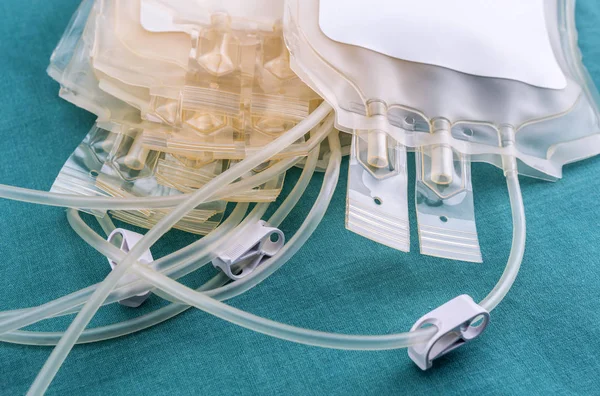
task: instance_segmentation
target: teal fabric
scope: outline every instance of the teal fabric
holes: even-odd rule
[[[189,311],[162,325],[125,338],[75,348],[51,386],[48,394],[224,394],[280,394],[309,395],[332,394],[600,394],[600,303],[600,212],[598,208],[600,157],[565,167],[564,179],[554,184],[528,179],[521,179],[528,221],[527,249],[522,270],[507,299],[493,312],[491,324],[483,338],[435,362],[435,369],[423,373],[410,361],[405,350],[378,352],[347,352],[303,346],[257,334],[196,311]],[[467,293],[478,299],[483,298],[501,275],[510,248],[511,226],[507,193],[501,171],[487,165],[474,165],[473,174],[479,232],[485,264],[476,265],[421,256],[418,252],[414,215],[412,219],[412,253],[404,254],[369,241],[344,230],[347,161],[344,161],[340,182],[328,214],[311,239],[289,263],[257,288],[229,302],[234,306],[271,319],[303,327],[354,334],[382,334],[407,330],[418,317],[461,293]],[[0,183],[48,190],[62,165],[93,124],[94,117],[58,98],[58,85],[44,74],[49,57],[77,4],[77,0],[0,1],[0,143]],[[106,260],[87,246],[70,230],[63,210],[0,200],[0,310],[35,306],[102,280],[109,270]],[[0,344],[0,395],[24,394],[52,349]],[[600,83],[600,3],[594,0],[578,0],[578,22],[584,59],[596,82]],[[91,325],[96,326],[132,317],[163,305],[155,296],[138,311],[116,305],[103,309]],[[322,177],[317,175],[305,197],[283,226],[285,233],[291,234],[303,220],[317,194]],[[193,241],[194,237],[173,231],[152,250],[157,257]],[[37,324],[33,329],[65,329],[72,317]],[[215,271],[208,269],[187,278],[187,284],[198,285]],[[293,171],[285,184],[287,193],[300,172]]]

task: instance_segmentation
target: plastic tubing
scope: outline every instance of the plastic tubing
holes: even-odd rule
[[[224,236],[224,232],[234,226],[232,220],[236,220],[235,224],[239,223],[247,207],[247,204],[241,208],[239,204],[229,218],[208,236],[182,249],[152,263],[153,268],[165,272],[169,277],[178,278],[199,268],[214,257],[207,257],[207,252],[211,252],[214,246],[208,247],[209,243],[221,237],[226,240],[232,239],[234,233]],[[0,318],[16,318],[7,322],[0,321],[0,334],[20,328],[51,316],[63,315],[76,312],[76,307],[84,303],[90,294],[95,290],[95,286],[91,286],[78,292],[35,308],[8,311],[0,313]],[[296,186],[270,220],[271,224],[279,226],[272,221],[277,221],[286,216],[303,193],[314,172],[314,165],[301,174]],[[103,239],[98,237],[80,218],[76,211],[70,210],[66,214],[73,229],[89,243],[96,247],[104,243],[108,245],[108,249],[113,247]],[[111,303],[149,290],[140,287],[141,282],[136,282],[138,286],[133,289],[128,287],[131,283],[119,286],[120,290],[127,288],[127,294],[114,292],[106,303]],[[311,163],[316,163],[319,154],[318,146],[312,150],[309,156]],[[250,218],[245,220],[244,224],[250,221],[254,221],[263,214],[258,212],[254,219]],[[201,265],[196,262],[206,260]],[[70,307],[63,311],[64,306]],[[191,263],[191,267],[185,266]],[[183,267],[178,270],[178,266]]]
[[[116,324],[85,330],[77,343],[91,343],[119,337],[148,328],[167,320],[187,310],[191,306],[179,304],[171,304],[152,313]],[[310,152],[301,176],[293,189],[278,209],[267,222],[276,227],[286,218],[305,191],[315,170],[319,155],[319,148],[317,147]],[[56,345],[64,333],[60,332],[48,332],[16,331],[0,337],[0,341],[29,345]],[[100,252],[106,251],[108,247],[102,248],[102,244],[112,247],[106,240],[97,238],[97,234],[82,221],[76,211],[69,210],[69,221],[77,233],[94,248]],[[229,280],[224,274],[219,274],[196,291],[201,292],[214,289],[225,284]],[[118,262],[123,258],[117,256],[116,252],[124,253],[114,247],[114,260]]]
[[[296,185],[277,210],[268,221],[269,224],[277,227],[290,212],[303,194],[307,187],[315,170],[319,154],[318,148],[315,148],[309,155],[307,166],[303,171]],[[101,238],[77,216],[77,220],[70,220],[75,231],[89,244],[95,249],[119,263],[125,257],[123,252],[115,248],[105,240]],[[208,263],[213,257],[207,257],[195,257],[196,265],[192,268],[186,268],[184,273],[179,272],[174,272],[175,276],[170,276],[176,279]],[[256,221],[265,212],[266,209],[257,215],[248,217],[238,228],[243,230],[245,224]],[[295,245],[300,246],[308,236],[301,241],[290,241],[286,250]],[[137,288],[135,293],[130,291],[124,298],[147,291],[148,287],[143,290]],[[316,201],[320,203],[323,199],[322,194],[320,194]],[[69,214],[70,218],[76,216],[75,212],[71,211]],[[337,182],[337,177],[334,181],[329,181],[334,187]],[[228,240],[235,237],[232,232],[232,235],[224,239]],[[272,262],[279,262],[277,254]],[[266,263],[261,266],[267,266],[271,264]],[[324,206],[326,209],[329,199]],[[324,183],[329,182],[325,178]],[[68,313],[73,313],[71,309]]]
[[[268,205],[262,204],[256,205],[252,212],[241,222],[248,204],[238,204],[228,220],[222,225],[227,225],[227,233],[223,233],[220,226],[217,233],[212,233],[189,246],[150,264],[160,269],[160,265],[177,256],[181,256],[181,263],[192,266],[175,272],[177,261],[165,272],[170,275],[176,274],[176,277],[181,277],[199,268],[205,264],[205,260],[211,261],[214,250],[221,244],[223,239],[228,240],[234,237],[240,228],[251,222],[256,221],[264,214]],[[98,286],[94,285],[72,294],[34,308],[2,313],[9,318],[0,323],[1,334],[29,325],[50,317],[74,313],[73,309],[84,303]],[[151,289],[141,281],[130,282],[118,285],[122,291],[111,293],[111,299],[105,303],[112,303]],[[101,246],[100,252],[112,258],[118,257],[121,262],[123,252],[93,232],[84,239],[95,246]],[[85,236],[83,229],[88,228],[75,211],[71,209],[67,213],[68,220],[74,230],[80,235]],[[185,255],[181,253],[190,250],[190,246],[194,247],[192,255]],[[200,259],[201,264],[195,265],[193,264]],[[239,224],[235,229],[230,226]],[[127,286],[134,283],[134,287]]]
[[[95,289],[97,285],[94,285],[62,298],[45,304],[40,307],[0,312],[0,335],[26,326],[48,317],[73,312],[61,310],[64,305],[76,306],[83,304],[88,297]],[[188,263],[197,257],[193,256],[199,251],[210,252],[209,243],[223,236],[226,229],[231,228],[230,220],[235,213],[238,217],[244,214],[236,210],[228,220],[209,235],[185,248],[166,257],[155,261],[151,265],[159,271],[169,270],[166,274],[172,277],[178,278],[198,268],[197,266],[178,274],[174,272],[176,267],[172,267],[179,261],[186,257]],[[319,138],[311,141],[320,143],[333,125],[333,120],[331,118],[313,133]],[[130,290],[130,295],[115,293],[111,296],[111,303],[145,291],[139,287]],[[246,188],[256,182],[249,178],[235,184]],[[73,212],[67,212],[72,226]],[[117,290],[126,288],[129,284],[119,286]],[[265,173],[276,167],[271,167],[261,173]],[[305,178],[303,182],[308,183],[310,178]],[[74,304],[74,299],[79,302]],[[139,286],[142,282],[137,282]],[[47,314],[43,312],[52,312]]]
[[[27,189],[0,184],[0,198],[50,206],[107,210],[107,209],[120,210],[157,209],[174,207],[186,201],[192,194],[187,194],[165,197],[127,198],[101,197],[87,197],[75,195],[61,194]],[[295,127],[299,129],[301,137],[319,124],[322,120],[326,122],[317,130],[315,138],[311,138],[307,147],[309,151],[319,144],[333,126],[333,118],[326,119],[325,107],[320,107],[308,116],[306,120]],[[204,202],[219,200],[223,196],[215,195]],[[227,195],[231,195],[231,191],[225,190]],[[234,192],[237,187],[229,186]],[[251,156],[262,153],[261,151]],[[247,167],[248,170],[254,167]]]
[[[292,326],[269,320],[229,306],[202,293],[198,293],[150,269],[137,264],[133,266],[135,273],[170,295],[174,298],[220,318],[248,329],[278,338],[304,344],[329,348],[349,350],[378,350],[402,348],[429,341],[436,331],[435,327],[424,328],[412,332],[387,335],[351,335],[321,332]],[[507,185],[511,202],[511,208],[513,220],[513,243],[506,269],[498,283],[492,291],[481,303],[483,307],[491,311],[499,304],[509,291],[518,273],[524,252],[526,225],[523,205],[518,178],[516,170],[506,171]]]
[[[526,223],[522,195],[515,161],[513,169],[508,169],[505,173],[511,206],[513,222],[513,229],[512,246],[507,265],[499,281],[493,289],[480,303],[481,306],[490,312],[497,307],[507,294],[514,283],[518,274],[524,256],[526,237]]]
[[[302,122],[271,143],[265,146],[260,152],[253,155],[236,164],[227,171],[216,177],[192,194],[183,202],[157,223],[131,250],[124,259],[107,277],[98,287],[73,321],[59,342],[42,368],[27,394],[37,395],[45,392],[84,329],[113,289],[118,283],[121,277],[125,275],[135,263],[139,257],[188,212],[207,200],[214,194],[214,190],[221,188],[233,182],[243,175],[249,169],[255,168],[296,141],[318,125],[333,110],[325,101]]]
[[[317,147],[312,149],[307,158],[305,166],[295,186],[273,215],[269,218],[268,223],[274,227],[278,227],[289,214],[299,201],[308,186],[315,171],[317,165],[320,152],[319,147]]]
[[[181,277],[199,268],[212,258],[212,253],[222,240],[228,240],[235,237],[237,230],[232,228],[239,224],[238,228],[243,228],[244,225],[257,220],[263,215],[267,208],[264,204],[257,205],[247,218],[240,224],[249,204],[238,204],[228,219],[209,235],[182,249],[152,263],[150,265],[176,278]],[[76,308],[85,302],[97,287],[94,285],[69,295],[34,308],[2,312],[0,316],[4,320],[0,322],[0,335],[51,317],[64,315],[76,312]],[[67,211],[67,217],[72,228],[89,243],[106,256],[122,259],[121,251],[96,234],[84,223],[75,210],[71,209]],[[141,281],[121,283],[107,301],[107,304],[147,291]],[[202,264],[194,264],[199,260]]]
[[[158,288],[169,294],[174,298],[196,307],[216,316],[246,328],[279,338],[310,345],[341,349],[352,349],[371,350],[401,348],[420,342],[425,342],[433,336],[435,329],[425,329],[414,332],[382,336],[358,336],[326,333],[294,327],[264,319],[229,306],[214,299],[205,294],[200,294],[180,284],[149,269],[145,269],[140,266],[135,266],[135,272]],[[328,167],[326,174],[326,179],[330,173],[336,174],[335,182],[339,173],[341,154],[339,148],[339,141],[336,134],[334,138],[329,140],[332,151],[329,162],[334,164]],[[336,183],[329,185],[324,184],[322,190],[330,199],[333,194]],[[273,273],[279,266],[270,265],[267,271],[262,271],[261,277],[256,277],[253,286],[257,283],[256,279],[264,279],[266,273]],[[311,217],[319,208],[313,207],[309,216],[316,226],[320,219]],[[306,232],[300,229],[293,239],[301,238]],[[290,249],[282,255],[289,254],[291,256],[294,252]],[[300,242],[294,246],[301,246]],[[264,267],[259,267],[258,272]],[[323,209],[321,216],[325,213]],[[279,264],[286,262],[282,260]]]
[[[95,216],[97,220],[97,221],[107,236],[111,234],[116,228],[114,224],[109,216],[105,215],[106,216]]]
[[[307,187],[315,170],[318,161],[319,153],[319,148],[315,146],[307,158],[306,165],[301,176],[293,189],[288,196],[267,222],[276,227],[284,220],[300,199]],[[97,235],[79,219],[80,225],[73,229],[96,250],[115,261],[120,262],[123,257],[123,253],[117,249],[112,249],[112,246],[102,239],[97,238]],[[169,300],[169,296],[162,296],[160,291],[155,291],[156,294]],[[178,304],[179,301],[172,301]],[[312,137],[310,141],[315,141]],[[205,265],[209,263],[204,263],[200,265]],[[180,276],[175,276],[175,280]]]
[[[494,309],[506,294],[516,278],[524,252],[525,220],[522,201],[518,179],[516,172],[506,172],[507,184],[510,197],[514,225],[513,236],[513,245],[506,269],[501,279],[491,293],[481,303],[482,306],[490,311]],[[238,286],[242,280],[229,285],[232,286]],[[268,263],[265,263],[261,268],[268,267]]]
[[[202,293],[198,293],[148,268],[136,264],[135,269],[137,274],[165,292],[171,294],[173,298],[179,300],[220,318],[251,330],[282,339],[304,344],[329,348],[355,350],[378,350],[402,348],[415,344],[427,342],[436,332],[435,327],[419,330],[414,332],[376,336],[349,335],[321,332],[287,325],[256,316],[229,306]]]
[[[0,335],[15,330],[37,322],[46,318],[58,315],[62,313],[67,314],[68,307],[75,307],[85,302],[98,286],[94,285],[37,307],[8,311],[0,313]],[[179,261],[188,262],[192,260],[196,254],[208,254],[214,243],[222,238],[226,238],[243,219],[248,207],[248,203],[239,203],[228,218],[218,227],[205,237],[180,250],[149,264],[158,270],[169,272],[161,268],[161,264],[168,268]],[[73,209],[67,212],[67,217],[72,227],[76,228],[85,224]],[[115,291],[114,301],[129,297]],[[143,292],[133,289],[134,295]]]
[[[523,256],[524,248],[525,224],[525,219],[522,200],[520,193],[520,188],[516,172],[506,172],[507,184],[511,202],[513,222],[513,245],[507,267],[501,279],[491,293],[480,304],[489,311],[493,310],[507,293],[515,279]],[[234,286],[240,282],[232,284]],[[265,266],[269,264],[265,263]]]
[[[116,338],[131,334],[154,326],[172,318],[180,314],[190,308],[190,305],[176,304],[170,304],[143,316],[118,323],[85,330],[82,334],[77,343],[80,344],[98,342]],[[1,341],[15,344],[41,346],[52,346],[56,345],[65,332],[45,332],[23,331],[16,331],[0,337]],[[213,289],[223,285],[230,280],[223,274],[219,274],[213,278],[196,290],[200,292]]]

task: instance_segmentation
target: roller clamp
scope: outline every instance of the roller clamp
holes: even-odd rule
[[[264,260],[277,254],[283,246],[285,242],[285,237],[282,231],[276,228],[270,226],[264,221],[260,221],[246,227],[225,250],[219,253],[212,263],[215,268],[220,268],[231,280],[238,280],[252,273]]]
[[[475,303],[469,295],[461,295],[427,314],[418,320],[410,331],[418,330],[428,325],[437,327],[437,332],[427,344],[421,344],[408,348],[409,357],[423,370],[431,369],[433,360],[440,357],[474,339],[481,335],[489,323],[489,314],[487,310]]]
[[[138,233],[123,229],[115,229],[108,237],[108,242],[116,246],[115,242],[118,237],[121,237],[121,242],[119,247],[123,252],[128,253],[143,237],[143,235]],[[148,292],[141,294],[119,301],[120,304],[128,307],[137,308],[150,296],[151,292],[149,290]],[[153,257],[149,249],[136,261],[144,264],[148,264],[153,261]],[[138,280],[139,278],[132,274],[127,274],[121,279],[128,282]],[[108,260],[111,267],[113,269],[119,264],[109,258]]]

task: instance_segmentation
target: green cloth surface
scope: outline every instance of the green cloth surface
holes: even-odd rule
[[[600,157],[566,166],[563,180],[554,183],[521,178],[528,223],[527,249],[521,272],[510,294],[492,314],[490,327],[480,339],[434,362],[434,369],[422,373],[408,358],[406,350],[375,352],[338,351],[299,345],[252,332],[193,309],[155,328],[116,340],[75,347],[49,389],[49,394],[209,394],[291,394],[296,395],[347,394],[600,394],[600,208]],[[479,301],[492,289],[504,269],[511,242],[510,208],[502,171],[485,164],[474,164],[473,177],[479,235],[485,263],[480,265],[420,256],[413,207],[411,253],[405,254],[377,244],[344,230],[347,160],[344,160],[339,184],[327,216],[309,241],[292,260],[258,287],[228,302],[234,306],[277,321],[308,328],[352,334],[384,334],[408,330],[420,316],[460,294],[469,294]],[[58,98],[58,85],[44,73],[50,56],[79,1],[75,0],[0,1],[0,98],[0,183],[48,191],[61,166],[93,125],[95,117]],[[36,306],[102,280],[109,271],[107,260],[91,249],[71,231],[63,209],[0,200],[0,310]],[[24,394],[49,355],[51,348],[0,344],[0,395]],[[600,83],[600,1],[579,0],[577,14],[583,58],[596,83]],[[138,311],[115,305],[102,309],[91,325],[96,326],[130,318],[164,305],[156,296]],[[299,206],[282,226],[288,237],[300,226],[318,193],[323,176],[317,174]],[[180,232],[171,232],[152,250],[157,258],[196,239]],[[72,316],[35,325],[33,329],[54,331],[66,328]],[[195,287],[217,271],[208,267],[184,280]],[[285,193],[290,190],[300,171],[294,170],[286,180]],[[414,200],[412,180],[409,199]],[[414,164],[409,177],[414,180]]]

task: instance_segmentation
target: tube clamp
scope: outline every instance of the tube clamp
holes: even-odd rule
[[[266,222],[262,220],[246,227],[225,250],[219,253],[212,263],[215,268],[220,268],[231,280],[238,280],[252,273],[265,259],[273,256],[278,253],[285,243],[285,237],[282,231],[276,228],[269,226]]]
[[[127,253],[143,238],[142,234],[119,228],[114,230],[108,237],[108,242],[120,248],[123,252]],[[150,290],[148,292],[133,296],[129,298],[119,301],[120,304],[128,307],[135,308],[139,307],[150,295]],[[138,259],[139,263],[148,264],[153,261],[153,257],[149,249]],[[122,279],[122,281],[134,281],[138,279],[134,274],[126,274]],[[111,267],[113,269],[119,264],[109,258],[108,260]],[[118,240],[119,236],[121,239],[120,246]]]
[[[411,331],[430,326],[435,326],[437,331],[434,337],[426,344],[421,344],[408,348],[408,355],[423,371],[432,367],[432,361],[476,338],[484,331],[488,324],[490,316],[487,310],[475,303],[469,295],[461,295],[425,315],[416,322]]]

